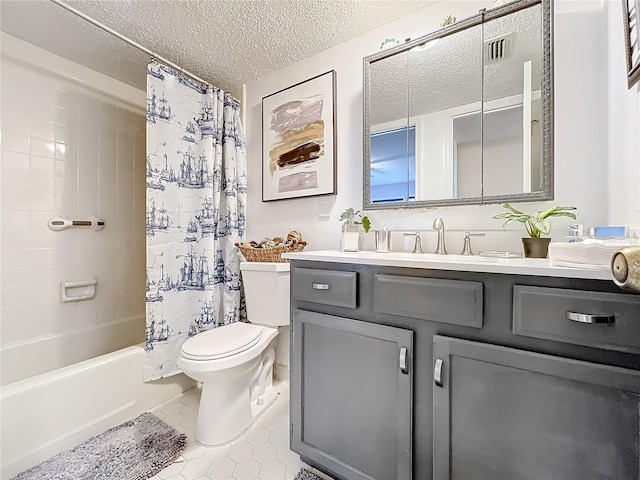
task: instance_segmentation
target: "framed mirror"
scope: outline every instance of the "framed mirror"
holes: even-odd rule
[[[625,54],[627,69],[628,89],[640,80],[640,0],[622,0],[623,12],[624,35],[625,41]]]
[[[478,14],[412,41],[364,58],[364,147],[363,204],[365,209],[402,208],[546,200],[553,198],[552,33],[550,0],[519,0]]]

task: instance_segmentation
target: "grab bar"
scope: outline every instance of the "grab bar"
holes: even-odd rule
[[[54,231],[61,231],[71,227],[84,227],[82,226],[91,227],[95,231],[99,231],[105,228],[105,224],[104,220],[94,216],[92,216],[90,220],[69,220],[62,216],[57,216],[48,220],[47,224],[48,228]]]

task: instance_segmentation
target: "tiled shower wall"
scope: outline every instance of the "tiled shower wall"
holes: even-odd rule
[[[145,288],[145,93],[2,33],[1,104],[2,165],[1,170],[1,316],[0,325],[1,379],[3,384],[138,343],[144,340]],[[91,301],[60,303],[60,282],[82,281],[97,279],[96,297]],[[55,233],[47,228],[47,221],[56,214],[63,214],[69,219],[88,220],[92,214],[102,217],[106,223],[105,229],[97,232],[87,228],[74,228]]]

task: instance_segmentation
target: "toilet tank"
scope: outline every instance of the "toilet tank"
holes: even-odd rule
[[[241,262],[240,266],[244,287],[248,322],[271,326],[281,326],[290,324],[290,285],[289,281],[290,275],[290,263],[262,262]]]

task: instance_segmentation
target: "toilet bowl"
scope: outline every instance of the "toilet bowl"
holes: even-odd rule
[[[246,430],[278,397],[272,382],[272,371],[275,359],[275,343],[278,332],[277,327],[289,324],[289,263],[243,262],[241,266],[249,323],[237,322],[200,333],[185,341],[177,365],[188,376],[203,383],[195,434],[196,440],[203,445],[217,445],[229,442]]]

